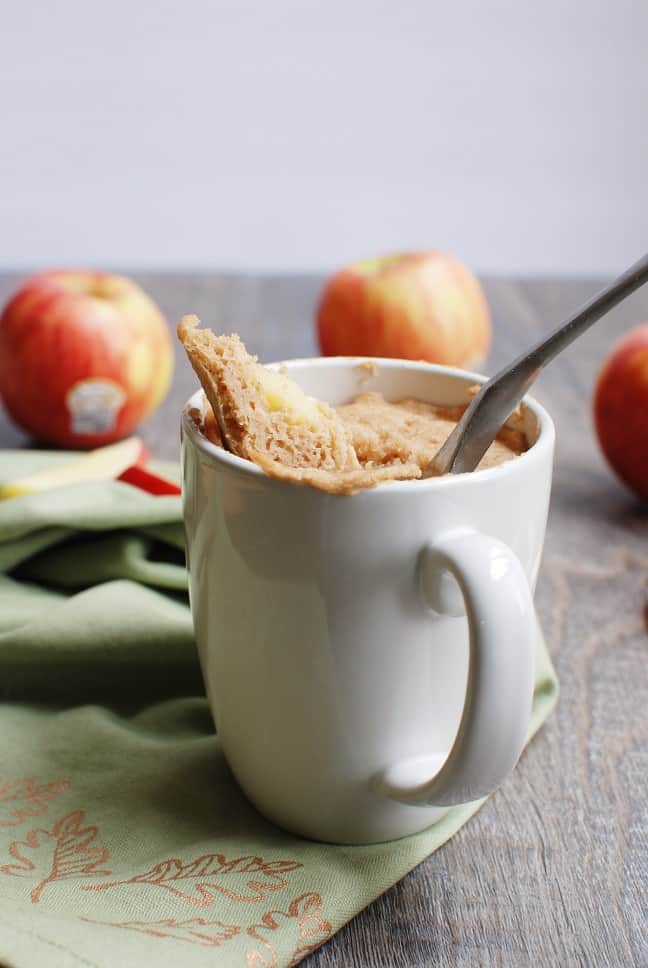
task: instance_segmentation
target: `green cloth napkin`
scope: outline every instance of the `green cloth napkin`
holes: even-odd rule
[[[455,807],[423,833],[384,845],[355,847],[323,845],[287,834],[263,819],[239,792],[225,762],[202,689],[186,596],[180,499],[150,496],[123,483],[108,482],[73,486],[0,503],[0,964],[17,968],[70,968],[81,965],[108,968],[235,966],[265,968],[297,964],[352,917],[452,836],[484,802]],[[529,739],[557,701],[557,680],[538,631],[535,692]],[[65,458],[61,454],[0,452],[0,482]]]

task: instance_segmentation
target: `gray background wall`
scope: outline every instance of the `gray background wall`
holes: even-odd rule
[[[450,3],[396,0],[178,0],[0,0],[0,267],[70,264],[271,269],[326,269],[365,254],[427,246],[451,249],[480,271],[539,273],[610,273],[648,248],[648,4],[643,0],[454,0]]]

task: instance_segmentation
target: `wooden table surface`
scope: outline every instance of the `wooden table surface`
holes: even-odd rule
[[[528,749],[514,773],[481,811],[445,846],[363,912],[306,961],[310,968],[397,968],[401,966],[615,966],[648,965],[648,640],[647,635],[648,511],[617,483],[600,456],[592,428],[590,403],[594,378],[609,347],[628,328],[648,319],[648,288],[635,294],[555,362],[537,383],[535,394],[555,418],[558,437],[552,498],[544,557],[536,598],[541,622],[562,684],[558,708]],[[189,310],[217,329],[236,330],[263,361],[315,354],[313,315],[322,279],[302,276],[267,277],[210,273],[146,273],[135,276],[156,298],[172,323]],[[598,289],[602,279],[522,280],[492,279],[484,282],[494,318],[494,344],[488,372],[508,360]],[[172,391],[159,411],[140,430],[157,456],[174,457],[178,454],[178,412],[196,383],[177,346],[177,366]],[[27,439],[0,415],[0,447],[25,445]],[[4,301],[19,279],[14,275],[0,276],[0,301]]]

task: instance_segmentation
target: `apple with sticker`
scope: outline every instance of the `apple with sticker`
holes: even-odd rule
[[[161,403],[169,387],[173,366],[173,353],[167,324],[158,306],[134,281],[116,274],[84,270],[64,270],[41,272],[27,279],[7,304],[0,318],[0,398],[13,421],[36,438],[58,446],[85,449],[94,448],[124,438]]]

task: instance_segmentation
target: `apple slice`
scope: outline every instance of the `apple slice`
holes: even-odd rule
[[[119,475],[118,480],[139,488],[155,496],[170,495],[181,495],[181,489],[177,483],[171,480],[153,472],[145,467],[142,463],[137,463],[128,468]]]
[[[145,458],[147,451],[139,437],[131,437],[126,440],[99,448],[89,452],[81,457],[16,480],[0,484],[0,500],[41,491],[65,485],[87,481],[113,479],[118,478],[123,471]]]

